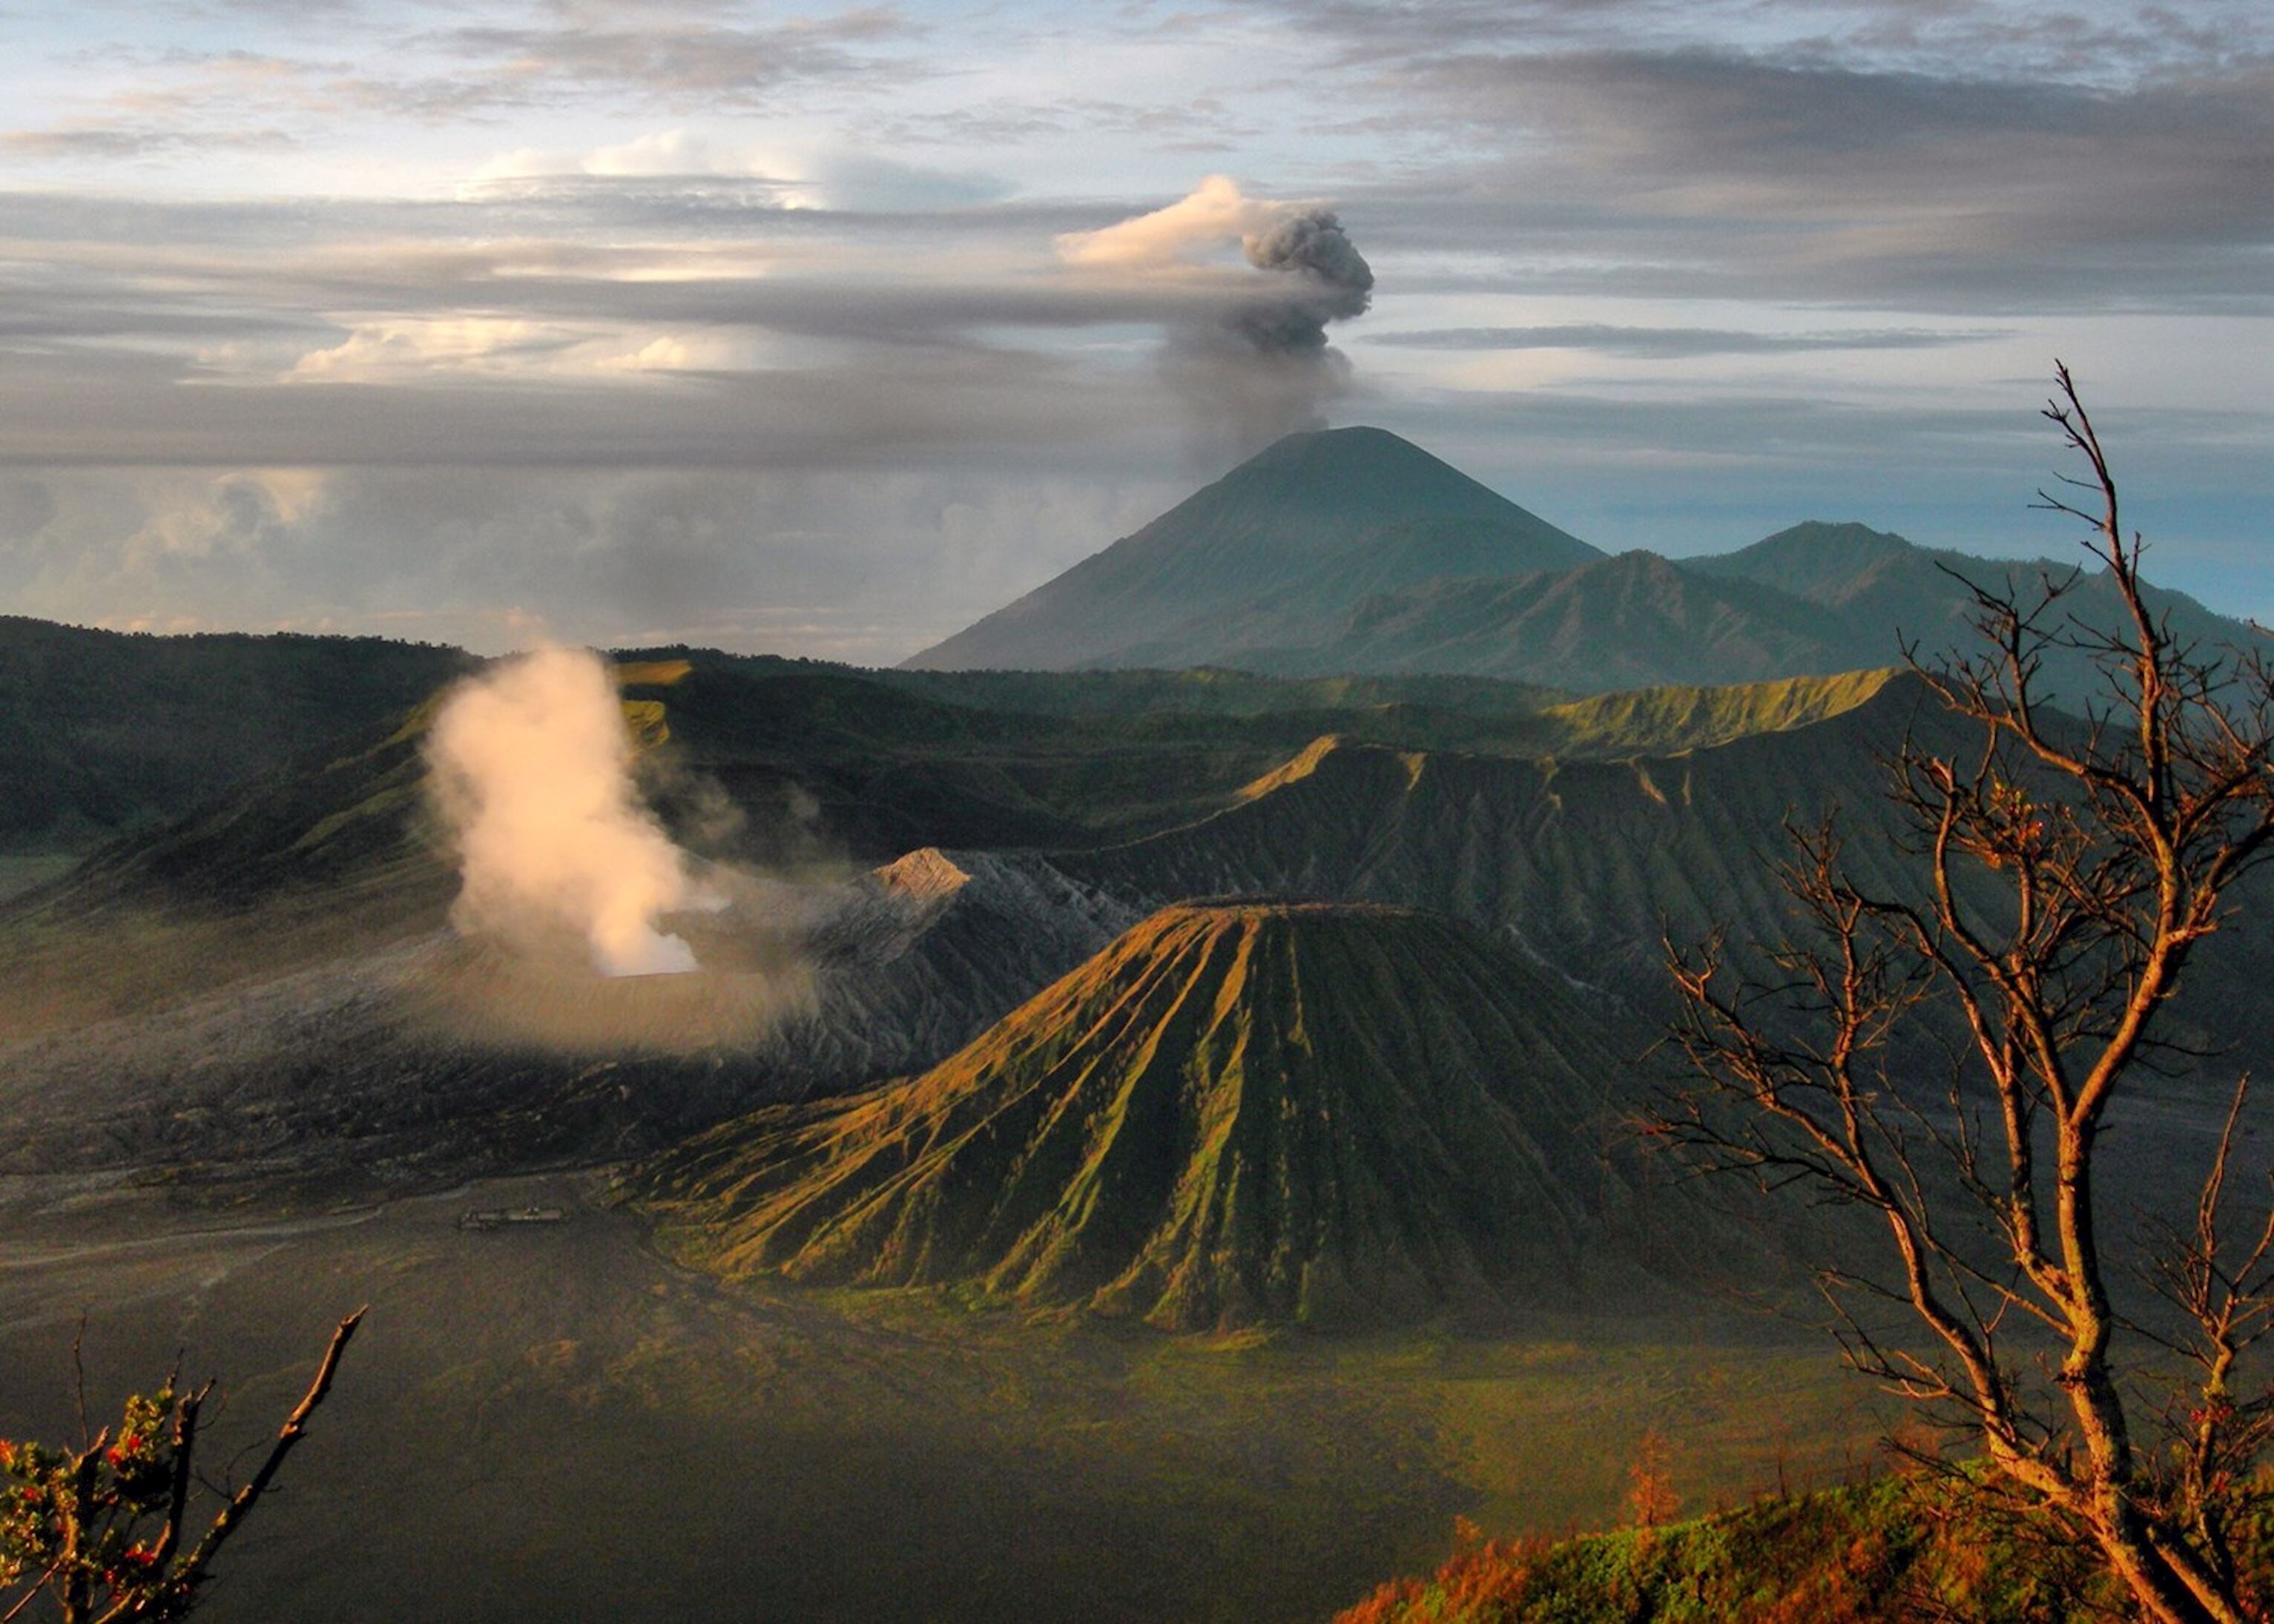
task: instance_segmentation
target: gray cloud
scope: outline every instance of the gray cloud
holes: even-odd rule
[[[2254,59],[2220,71],[2117,90],[1795,64],[1696,50],[1522,55],[1469,53],[1393,64],[1384,77],[1442,127],[1502,156],[1464,161],[1354,193],[1406,232],[1402,244],[1503,244],[1542,281],[1573,286],[1590,274],[1603,291],[1849,301],[1901,300],[1936,308],[2228,304],[2267,308],[2263,257],[2274,237],[2274,64]]]
[[[1101,440],[1153,441],[1181,415],[1136,372],[1126,377],[1037,355],[968,346],[920,354],[905,350],[818,365],[629,381],[411,378],[392,383],[201,382],[153,357],[77,353],[40,370],[0,368],[0,463],[328,467],[355,465],[842,468],[933,464],[986,450],[1004,471],[1064,461]]]
[[[208,149],[282,149],[294,145],[292,137],[277,129],[192,131],[158,125],[82,124],[0,131],[0,150],[26,158],[109,163],[164,155],[177,155]]]
[[[1627,358],[1670,359],[1755,354],[1780,354],[1830,351],[1937,349],[2012,336],[2009,330],[1860,329],[1781,334],[1714,328],[1625,327],[1602,324],[1570,324],[1552,326],[1442,328],[1368,334],[1360,342],[1395,347],[1454,351],[1570,349]]]
[[[2135,85],[2150,77],[2222,70],[2274,48],[2274,23],[2256,0],[2195,0],[2187,10],[2083,3],[2051,9],[2027,0],[1787,0],[1770,9],[1745,0],[1436,0],[1424,8],[1400,0],[1266,0],[1269,9],[1312,34],[1335,41],[1343,63],[1370,70],[1384,63],[1449,55],[1665,48],[1706,41],[1748,41],[1758,53],[1786,61],[1944,77],[2052,78],[2108,87]]]
[[[230,33],[258,27],[278,49],[213,49],[167,41],[168,28],[121,19],[133,40],[84,45],[49,58],[88,86],[72,97],[72,118],[12,132],[4,149],[34,161],[94,162],[187,156],[208,149],[328,146],[356,127],[367,130],[405,121],[428,126],[498,122],[509,114],[548,109],[597,114],[779,111],[840,92],[848,106],[927,77],[932,69],[915,50],[929,29],[888,7],[855,7],[831,15],[784,18],[758,6],[610,6],[549,4],[524,9],[456,8],[448,26],[419,26],[419,12],[390,7],[340,6],[311,31],[300,7],[233,19]],[[210,32],[179,12],[169,19],[201,42]],[[298,49],[320,35],[320,53]]]
[[[1174,496],[1160,484],[1041,475],[1008,492],[990,471],[604,473],[474,469],[361,470],[323,475],[64,469],[0,482],[0,573],[14,609],[71,620],[185,629],[222,625],[365,629],[501,649],[542,630],[557,638],[622,644],[681,639],[887,661],[953,629],[1146,519]]]
[[[1095,224],[1104,208],[1007,205],[886,213],[779,208],[758,188],[641,181],[590,185],[581,177],[458,204],[163,204],[26,197],[0,275],[0,350],[22,364],[0,372],[0,462],[322,465],[405,463],[843,466],[948,456],[980,445],[1060,455],[1088,434],[1140,439],[1188,418],[1195,388],[1245,427],[1192,455],[1219,462],[1309,417],[1344,377],[1323,326],[1367,307],[1372,274],[1329,214],[1298,214],[1255,239],[1269,272],[1190,264],[1166,276],[1131,267],[1067,267],[1045,256],[1056,226]],[[1212,335],[1209,344],[1179,342],[1164,365],[1132,336]],[[622,240],[630,221],[671,229],[666,240]],[[1239,378],[1197,378],[1238,352]]]
[[[764,104],[790,86],[825,79],[875,81],[919,71],[911,63],[879,49],[918,39],[927,31],[888,7],[865,7],[824,18],[739,24],[707,9],[657,12],[575,6],[544,26],[462,26],[423,37],[421,45],[468,61],[468,75],[453,82],[488,101],[516,104],[597,90],[631,94],[665,108],[709,109]],[[369,94],[382,100],[391,94],[386,80],[373,79]],[[406,85],[415,105],[427,94]]]

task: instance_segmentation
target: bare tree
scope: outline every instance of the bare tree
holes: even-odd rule
[[[363,1317],[361,1309],[339,1321],[310,1386],[245,1484],[221,1489],[222,1503],[200,1532],[191,1525],[200,1425],[212,1385],[181,1393],[170,1377],[157,1394],[129,1398],[119,1425],[86,1436],[84,1382],[80,1388],[81,1441],[76,1449],[0,1440],[0,1624],[11,1624],[44,1598],[60,1624],[105,1624],[180,1619],[194,1606],[215,1555],[255,1508],[329,1392],[342,1354]]]
[[[1784,877],[1800,929],[1743,966],[1721,940],[1668,954],[1683,1013],[1675,1034],[1696,1080],[1664,1101],[1653,1128],[1706,1163],[1864,1210],[1886,1245],[1879,1266],[1825,1271],[1848,1356],[1972,1441],[2003,1493],[2097,1553],[2150,1618],[2172,1624],[2262,1617],[2232,1552],[2250,1469],[2274,1428],[2268,1390],[2243,1391],[2241,1365],[2274,1312],[2274,1217],[2236,1227],[2224,1212],[2247,1090],[2238,1082],[2191,1208],[2138,1250],[2110,1238],[2096,1190],[2112,1103],[2172,1069],[2171,1003],[2193,956],[2237,911],[2235,887],[2268,853],[2274,831],[2274,715],[2267,668],[2254,652],[2185,647],[2146,602],[2107,458],[2065,365],[2045,415],[2090,471],[2041,494],[2044,507],[2085,520],[2100,570],[1974,590],[1980,647],[1931,668],[1904,651],[1948,715],[1921,723],[1891,760],[1888,794],[1917,883],[1909,895],[1875,894],[1850,879],[1837,820],[1796,829]],[[2098,670],[2098,691],[2047,704],[2047,657]],[[2136,1304],[2112,1300],[2111,1277],[2130,1270],[2157,1291]]]

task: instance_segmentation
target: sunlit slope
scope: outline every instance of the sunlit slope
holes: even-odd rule
[[[1485,678],[1423,674],[1272,678],[1231,667],[1206,664],[1179,668],[1136,667],[1058,672],[905,668],[862,673],[863,677],[942,701],[975,708],[1053,715],[1128,715],[1149,712],[1193,712],[1254,716],[1279,712],[1349,710],[1399,706],[1502,718],[1527,713],[1570,697],[1564,692]]]
[[[1683,751],[1719,745],[1752,734],[1779,733],[1826,720],[1871,701],[1892,681],[1901,681],[1903,673],[1882,669],[1763,682],[1718,686],[1663,685],[1620,691],[1547,707],[1540,715],[1556,733],[1550,753],[1568,756]]]
[[[1178,665],[1235,660],[1237,648],[1274,645],[1325,628],[1366,594],[1444,575],[1509,577],[1582,564],[1600,554],[1397,435],[1374,428],[1358,427],[1289,435],[1144,527],[906,664],[921,667],[1059,669],[1089,665]],[[1238,605],[1244,623],[1229,639],[1219,618]]]
[[[1617,1102],[1634,1082],[1632,1048],[1555,975],[1456,922],[1403,909],[1254,903],[1171,907],[1151,917],[927,1074],[837,1107],[771,1110],[712,1132],[642,1173],[667,1244],[689,1260],[723,1273],[889,1284],[964,1282],[1022,1303],[1073,1304],[1184,1329],[1277,1320],[1324,1322],[1432,1313],[1452,1306],[1568,1300],[1585,1270],[1633,1259],[1633,1194],[1615,1153]]]

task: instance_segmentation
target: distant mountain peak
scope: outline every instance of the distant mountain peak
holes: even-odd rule
[[[1900,534],[1875,530],[1859,522],[1810,520],[1788,527],[1728,556],[1788,554],[1838,551],[1850,556],[1909,554],[1923,550]]]
[[[1864,574],[1894,561],[1926,558],[1929,553],[1896,533],[1876,530],[1860,523],[1812,520],[1796,524],[1732,553],[1684,560],[1689,567],[1706,575],[1758,582],[1807,598],[1849,589]]]
[[[1591,562],[1600,553],[1394,432],[1368,425],[1299,432],[1277,440],[1143,527],[1018,600],[907,662],[915,667],[1060,669],[1099,665],[1237,664],[1243,650],[1286,642],[1332,626],[1367,593],[1443,575],[1505,579]]]
[[[1308,465],[1330,477],[1342,470],[1394,463],[1441,470],[1466,484],[1475,484],[1470,477],[1419,446],[1392,431],[1371,425],[1356,425],[1341,427],[1294,432],[1277,439],[1226,473],[1228,478],[1242,472],[1293,465]]]
[[[1344,426],[1291,432],[1279,438],[1248,459],[1251,462],[1284,455],[1299,455],[1306,448],[1341,446],[1351,447],[1372,445],[1429,456],[1421,447],[1394,432],[1374,425],[1352,425]]]

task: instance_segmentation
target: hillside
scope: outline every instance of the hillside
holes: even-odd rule
[[[1093,665],[1237,664],[1215,622],[1234,605],[1248,624],[1239,647],[1269,646],[1331,621],[1368,593],[1446,575],[1510,577],[1578,564],[1600,556],[1593,548],[1528,513],[1401,438],[1375,428],[1352,428],[1289,435],[1138,530],[960,633],[908,658],[908,667],[1057,669]]]
[[[1729,684],[1847,671],[1862,665],[1891,665],[1898,652],[1891,640],[1880,658],[1865,660],[1837,618],[1776,588],[1740,579],[1720,581],[1648,553],[1629,553],[1565,571],[1510,582],[1444,578],[1372,596],[1359,605],[1330,638],[1313,646],[1268,650],[1252,657],[1261,668],[1292,675],[1355,672],[1481,676],[1598,694],[1657,684]]]
[[[342,734],[368,726],[417,703],[476,662],[458,649],[366,638],[241,634],[158,636],[95,630],[0,615],[0,852],[78,851],[176,816]]]
[[[2107,1577],[2074,1542],[2049,1538],[2018,1521],[1966,1478],[1908,1475],[1809,1493],[1772,1496],[1687,1522],[1555,1540],[1547,1538],[1472,1543],[1431,1575],[1391,1581],[1336,1617],[1335,1624],[1618,1624],[1645,1619],[1673,1624],[1908,1624],[1930,1618],[1948,1624],[2025,1624],[2125,1616],[2128,1611]],[[2270,1565],[2263,1521],[2243,1529],[2237,1557],[2246,1572],[2264,1573]]]
[[[2081,558],[2000,560],[1920,545],[1855,523],[1798,524],[1736,552],[1684,560],[1684,568],[1728,584],[1747,583],[1803,600],[1833,616],[1832,635],[1866,652],[1880,650],[1874,663],[1893,663],[1903,641],[1914,643],[1923,659],[1933,664],[1952,651],[1972,652],[1980,645],[1969,622],[1975,604],[1969,583],[2028,603],[2050,583],[2078,578],[2063,612],[2102,631],[2120,628],[2122,610],[2105,573],[2075,571]],[[2248,622],[2217,613],[2187,594],[2150,586],[2145,598],[2180,644],[2196,644],[2209,654],[2225,649],[2267,650],[2266,635]],[[2103,691],[2106,682],[2090,658],[2074,650],[2049,649],[2041,674],[2042,697],[2074,702]]]
[[[922,847],[1079,849],[1178,827],[1238,801],[1241,786],[1281,766],[1322,735],[1392,748],[1572,760],[1707,745],[1832,714],[1871,691],[1876,676],[1728,689],[1661,688],[1577,702],[1491,680],[1378,679],[1280,681],[1234,673],[868,673],[821,663],[648,650],[622,665],[627,701],[644,718],[646,788],[678,838],[704,857],[773,869],[880,864]],[[243,914],[276,898],[409,886],[429,915],[448,881],[423,821],[421,742],[430,708],[424,701],[346,733],[90,859],[50,892],[0,906],[0,929],[126,906]]]
[[[634,1176],[667,1247],[717,1272],[887,1284],[966,1284],[1020,1303],[1070,1304],[1181,1329],[1285,1320],[1318,1324],[1431,1315],[1449,1309],[1576,1301],[1582,1274],[1640,1260],[1630,1171],[1614,1154],[1619,1107],[1635,1085],[1629,1047],[1555,976],[1475,933],[1429,914],[1375,907],[1245,902],[1173,907],[1154,915],[928,1073],[839,1106],[779,1109],[722,1127],[650,1163]]]
[[[1719,924],[1759,937],[1783,927],[1788,912],[1774,875],[1788,811],[1804,818],[1843,799],[1864,831],[1883,827],[1876,757],[1912,726],[1935,726],[1923,683],[1883,674],[1827,683],[1711,691],[1743,718],[1742,734],[1704,748],[1675,737],[1661,750],[1527,756],[1402,749],[1330,735],[1246,786],[1235,804],[1171,831],[1053,859],[1065,871],[1115,893],[1162,903],[1194,896],[1261,893],[1372,901],[1429,909],[1514,936],[1545,960],[1629,997],[1653,1001],[1664,990],[1660,932],[1695,940]],[[1648,731],[1656,706],[1647,695],[1581,703],[1603,726]],[[1886,840],[1858,839],[1863,878],[1892,883],[1901,870]],[[1769,728],[1778,696],[1811,700],[1795,726]],[[1675,689],[1659,702],[1681,710]]]

